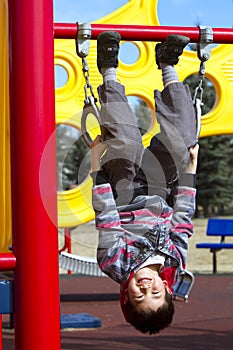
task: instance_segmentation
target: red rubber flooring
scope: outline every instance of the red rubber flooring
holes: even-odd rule
[[[146,350],[150,349],[163,350],[177,349],[182,350],[233,350],[233,275],[203,275],[197,276],[188,303],[175,302],[176,310],[172,326],[162,331],[157,335],[150,336],[141,334],[123,320],[119,306],[118,297],[118,286],[108,278],[82,277],[72,276],[61,278],[61,314],[68,314],[87,313],[100,319],[102,323],[102,328],[70,331],[65,330],[61,332],[61,350],[104,350],[117,349],[126,350],[130,349],[137,350]],[[14,350],[14,344],[13,335],[3,334],[3,350]]]

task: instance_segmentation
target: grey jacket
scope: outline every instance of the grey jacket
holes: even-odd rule
[[[164,267],[161,273],[167,275],[166,279],[170,279],[170,289],[173,286],[180,271],[185,270],[188,246],[188,239],[193,233],[193,225],[192,220],[195,210],[195,205],[196,189],[185,186],[181,186],[177,188],[174,198],[174,208],[172,208],[160,197],[156,195],[152,196],[139,196],[134,199],[132,203],[124,207],[117,207],[115,202],[110,184],[104,183],[93,187],[93,205],[96,215],[96,227],[99,231],[99,242],[97,252],[97,257],[98,263],[102,271],[122,286],[126,284],[129,279],[151,255],[158,253],[165,256],[165,262]],[[168,276],[171,271],[172,278]]]

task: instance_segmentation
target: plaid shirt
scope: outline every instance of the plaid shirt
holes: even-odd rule
[[[96,215],[96,227],[99,232],[99,242],[97,252],[97,259],[101,270],[111,278],[122,286],[126,284],[132,274],[137,272],[141,265],[153,254],[161,254],[166,257],[163,271],[172,267],[176,269],[174,283],[179,272],[185,269],[188,246],[188,239],[193,233],[193,227],[192,218],[195,211],[195,204],[196,188],[182,186],[177,188],[174,198],[174,208],[169,207],[166,202],[160,196],[139,196],[134,199],[132,203],[124,207],[116,207],[115,202],[110,184],[106,183],[93,187],[92,195],[93,205]]]

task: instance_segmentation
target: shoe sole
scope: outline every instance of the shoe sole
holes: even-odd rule
[[[178,45],[182,47],[186,46],[190,41],[190,38],[185,36],[176,35],[174,34],[175,35],[170,35],[166,38],[166,42],[169,46],[172,45]]]
[[[108,31],[100,33],[98,37],[97,38],[97,42],[99,42],[99,43],[103,42],[107,40],[115,40],[119,42],[120,42],[121,38],[120,34],[118,32],[112,31]]]

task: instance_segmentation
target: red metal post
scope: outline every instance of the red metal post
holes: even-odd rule
[[[198,27],[186,27],[164,26],[153,26],[131,25],[105,24],[91,24],[92,32],[92,39],[96,39],[99,34],[104,31],[109,30],[113,30],[117,31],[121,34],[122,40],[137,41],[163,41],[167,35],[176,33],[190,37],[191,42],[198,42],[200,39],[200,32]],[[55,38],[66,39],[75,39],[77,36],[77,23],[54,23],[54,34]],[[233,28],[213,28],[213,43],[226,44],[233,44]]]
[[[8,0],[9,8],[9,57],[10,87],[11,137],[12,195],[13,252],[16,258],[17,263],[14,275],[15,350],[60,350],[60,315],[59,284],[58,253],[58,237],[56,225],[57,210],[56,203],[57,186],[56,181],[56,144],[50,147],[46,156],[48,160],[45,189],[50,206],[50,213],[52,219],[48,217],[41,198],[39,176],[40,164],[44,149],[55,128],[54,77],[53,0]]]
[[[0,313],[0,350],[2,350],[2,316]]]
[[[64,231],[64,243],[63,247],[59,250],[59,253],[66,250],[67,248],[68,253],[71,253],[72,246],[71,237],[70,230],[69,228],[65,228]]]
[[[69,228],[65,228],[64,231],[64,243],[63,247],[59,250],[59,253],[66,250],[67,248],[68,253],[71,253],[72,245],[70,229]],[[68,275],[71,275],[72,273],[72,271],[70,270],[68,270]]]

